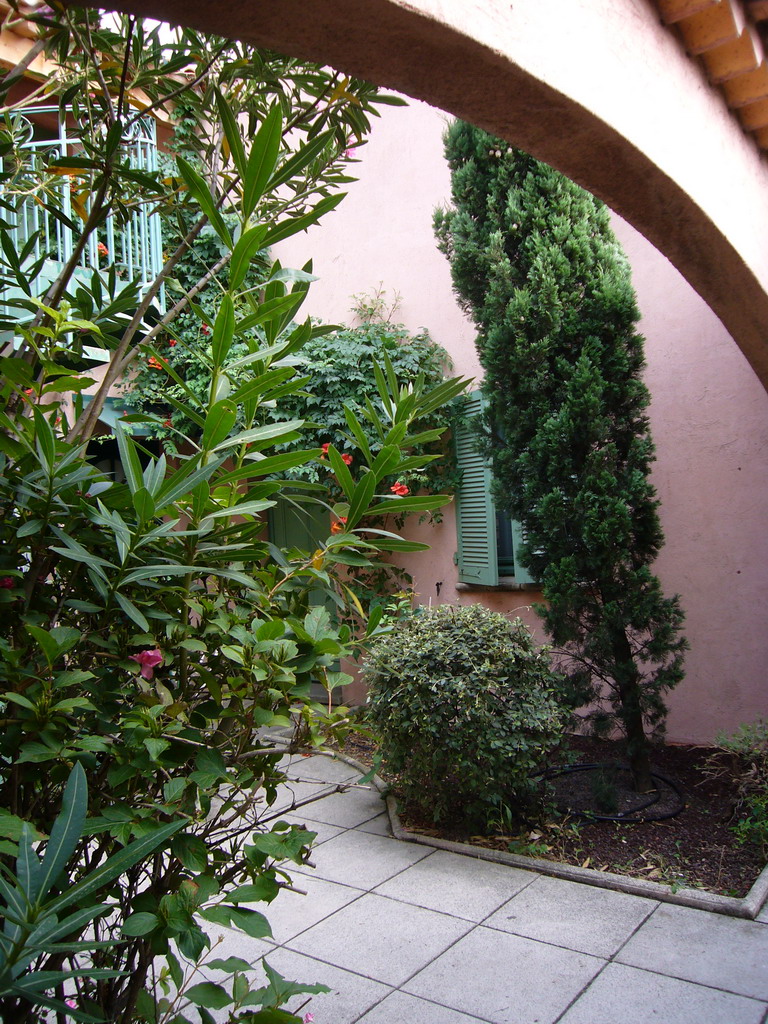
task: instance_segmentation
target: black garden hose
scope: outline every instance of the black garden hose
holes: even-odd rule
[[[657,771],[651,771],[651,777],[660,781],[672,790],[677,797],[677,802],[671,810],[639,815],[639,813],[656,804],[662,798],[659,789],[648,795],[636,806],[624,812],[610,815],[589,811],[588,812],[568,809],[570,815],[592,821],[615,821],[627,823],[641,823],[667,820],[673,818],[685,808],[685,799],[677,783],[666,775]],[[541,772],[539,777],[547,779],[574,772],[612,768],[630,772],[630,767],[609,762],[568,765],[550,768]]]

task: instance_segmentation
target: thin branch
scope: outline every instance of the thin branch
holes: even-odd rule
[[[21,78],[34,60],[44,50],[46,43],[46,39],[41,37],[37,39],[25,55],[0,81],[0,89],[5,89],[9,88],[17,78]]]
[[[213,65],[227,48],[228,43],[220,47],[210,59],[201,72],[191,81],[186,81],[177,88],[164,96],[154,101],[148,106],[143,108],[127,121],[127,127],[173,101],[176,97],[201,84],[208,75]]]
[[[93,69],[107,103],[111,124],[115,123],[117,119],[113,101],[100,67],[98,61],[95,56],[95,51],[92,38],[89,13],[86,13],[85,23],[88,42],[87,49],[83,44],[79,31],[72,21],[68,18],[71,30],[80,44],[87,53],[88,59],[92,63]]]
[[[118,96],[117,115],[120,120],[123,115],[123,109],[130,56],[134,30],[136,23],[136,18],[132,16],[128,17],[125,52],[122,68]]]

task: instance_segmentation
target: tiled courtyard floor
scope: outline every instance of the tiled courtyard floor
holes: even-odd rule
[[[315,866],[294,870],[294,884],[308,895],[284,892],[267,910],[275,941],[257,941],[227,934],[223,950],[254,960],[262,956],[287,978],[330,985],[330,994],[315,996],[307,1007],[317,1024],[603,1024],[768,1024],[768,908],[752,922],[570,882],[392,839],[383,801],[375,790],[358,788],[333,793],[335,783],[357,777],[355,770],[340,762],[317,756],[293,759],[288,773],[297,779],[276,808],[313,796],[322,797],[280,816],[306,825],[318,834],[312,860]]]

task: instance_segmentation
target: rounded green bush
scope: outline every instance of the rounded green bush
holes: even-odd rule
[[[547,650],[536,647],[525,624],[479,606],[443,606],[424,611],[399,624],[373,647],[363,670],[369,689],[369,717],[379,735],[384,764],[399,775],[402,795],[435,822],[449,821],[473,828],[483,827],[504,811],[521,816],[531,811],[541,789],[533,774],[561,737],[567,716],[554,696],[556,678],[549,669]]]

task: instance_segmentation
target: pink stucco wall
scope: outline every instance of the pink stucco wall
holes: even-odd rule
[[[651,415],[658,456],[654,477],[661,501],[666,543],[656,565],[666,591],[681,593],[691,645],[685,682],[670,696],[669,739],[703,742],[768,712],[768,396],[720,322],[666,259],[631,227],[617,218],[615,228],[630,258],[647,341],[648,381],[653,397]],[[318,280],[310,290],[306,311],[334,322],[349,320],[350,296],[382,286],[391,294],[399,291],[403,299],[396,317],[412,329],[424,327],[451,353],[457,374],[479,376],[472,329],[452,295],[448,265],[435,247],[431,230],[432,210],[449,195],[448,173],[442,158],[443,115],[420,103],[393,110],[376,122],[370,142],[359,150],[358,180],[339,209],[320,226],[280,247],[283,263],[298,266],[312,255]],[[519,612],[533,626],[537,621],[529,606],[536,592],[497,593],[457,592],[453,555],[456,547],[455,526],[450,508],[441,527],[415,530],[432,544],[431,553],[413,556],[406,562],[421,603],[482,601],[494,609]]]

